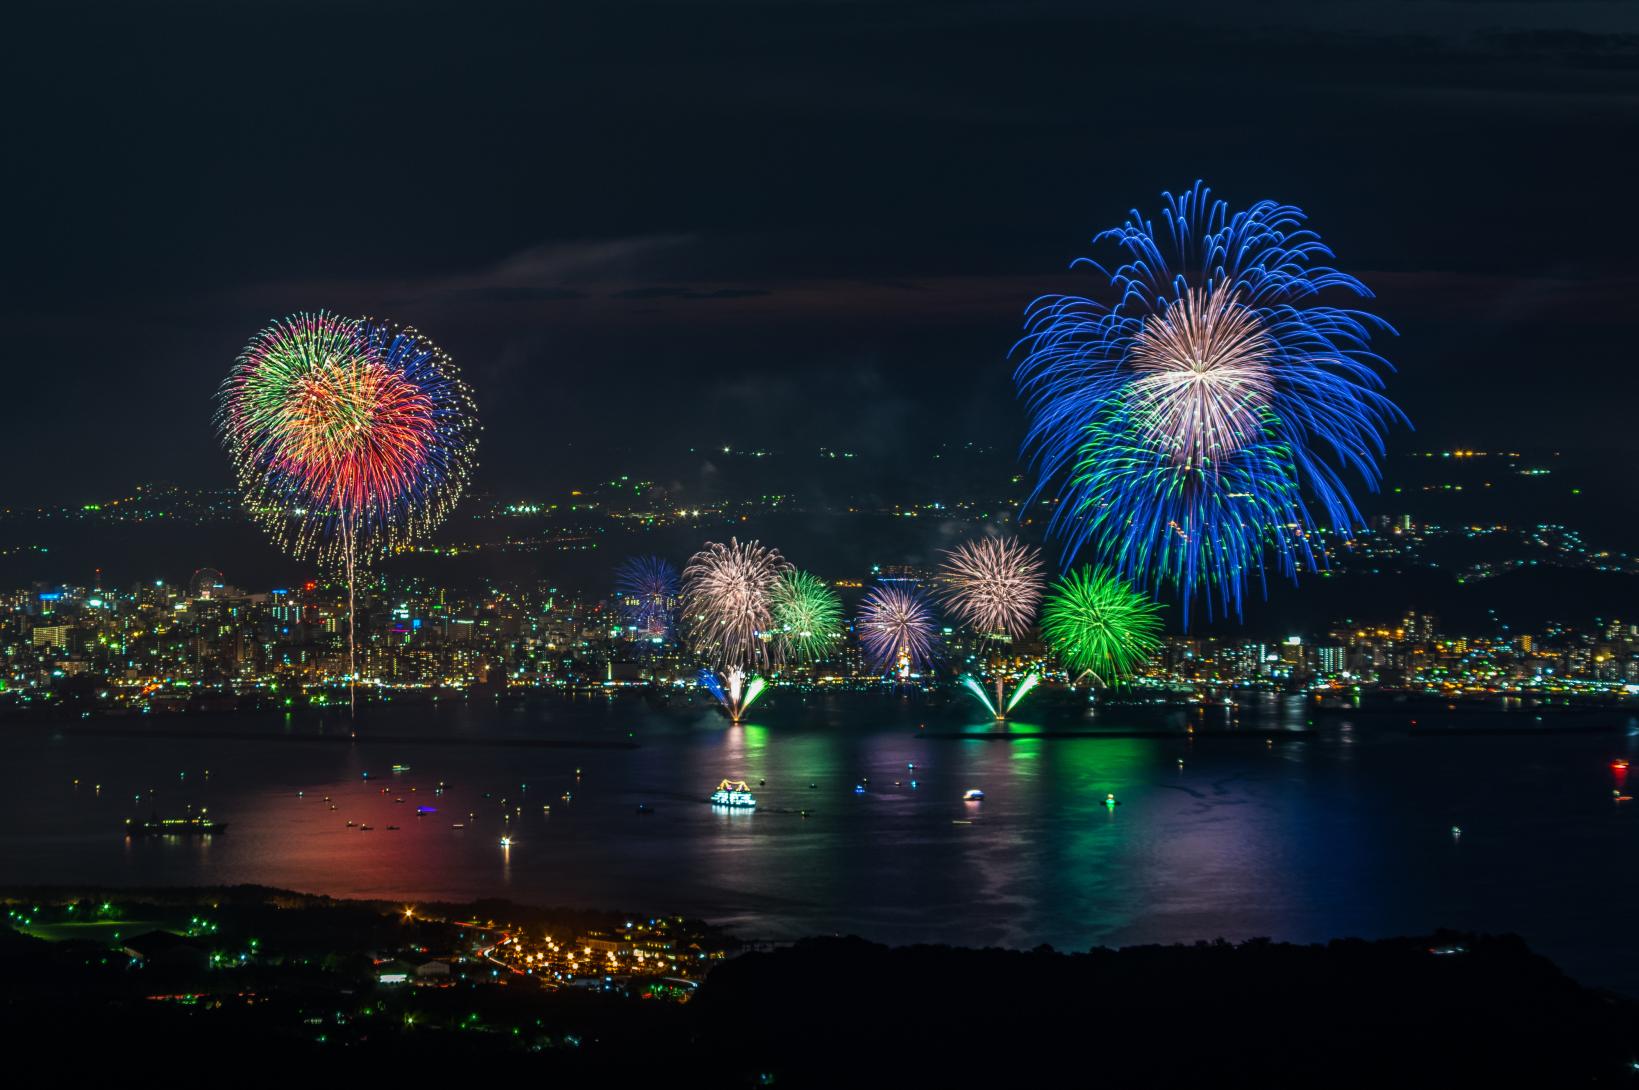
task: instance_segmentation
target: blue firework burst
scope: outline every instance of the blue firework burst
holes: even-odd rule
[[[659,556],[640,556],[627,559],[615,570],[615,593],[623,623],[635,629],[641,638],[666,638],[672,633],[679,592],[679,575],[674,565]]]
[[[1038,477],[1032,500],[1057,496],[1049,527],[1068,562],[1085,549],[1143,586],[1176,589],[1187,621],[1191,600],[1203,597],[1209,609],[1240,612],[1245,585],[1271,568],[1288,577],[1325,560],[1314,531],[1352,529],[1361,521],[1345,479],[1351,473],[1376,490],[1387,428],[1406,419],[1383,392],[1383,373],[1393,369],[1371,346],[1374,335],[1394,330],[1364,309],[1336,306],[1326,298],[1371,298],[1365,284],[1330,265],[1333,255],[1294,206],[1264,200],[1235,213],[1199,182],[1181,195],[1165,194],[1160,227],[1135,211],[1123,225],[1096,235],[1094,246],[1113,245],[1124,260],[1112,269],[1087,258],[1073,264],[1094,270],[1103,283],[1102,299],[1052,295],[1035,300],[1027,311],[1015,379],[1030,416],[1025,448]]]

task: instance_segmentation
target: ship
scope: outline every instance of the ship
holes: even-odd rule
[[[724,779],[711,796],[710,801],[715,805],[747,809],[756,808],[756,799],[746,782]]]
[[[126,831],[128,836],[145,836],[206,835],[226,832],[227,823],[211,820],[201,815],[181,818],[161,818],[156,814],[146,821],[126,820]]]

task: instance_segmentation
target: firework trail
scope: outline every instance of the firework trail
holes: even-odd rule
[[[986,538],[962,544],[946,553],[940,572],[944,582],[943,603],[953,614],[980,636],[1003,634],[1016,638],[1024,636],[1032,624],[1043,593],[1044,579],[1040,551],[1013,538]]]
[[[1065,576],[1051,588],[1042,616],[1043,634],[1050,648],[1075,675],[1090,674],[1101,684],[1110,685],[1132,673],[1160,648],[1161,625],[1158,605],[1133,589],[1128,582],[1107,571],[1084,567]]]
[[[655,555],[628,558],[615,569],[615,591],[623,621],[642,638],[664,638],[672,634],[673,616],[679,592],[678,570],[668,561]]]
[[[791,567],[777,550],[761,546],[756,540],[743,544],[732,538],[730,544],[709,543],[692,557],[682,576],[683,620],[692,650],[721,667],[749,667],[768,658],[764,636],[773,626],[773,598],[776,581]]]
[[[917,666],[931,663],[936,650],[937,630],[933,609],[926,597],[917,590],[878,584],[862,598],[856,628],[866,657],[876,669],[897,669],[902,675]]]
[[[790,569],[778,578],[771,593],[771,606],[775,639],[782,657],[792,660],[819,661],[840,643],[844,620],[842,604],[835,592],[823,581],[810,573]]]
[[[358,676],[353,616],[357,567],[381,552],[402,546],[436,526],[463,493],[475,463],[477,420],[471,394],[446,354],[415,330],[364,319],[348,319],[322,311],[278,320],[250,341],[219,390],[218,426],[233,463],[246,507],[288,551],[342,567],[349,590],[349,693]]]
[[[1327,290],[1370,298],[1361,281],[1328,265],[1333,256],[1296,207],[1263,200],[1235,214],[1199,183],[1178,197],[1166,194],[1160,229],[1134,211],[1124,225],[1097,235],[1095,245],[1114,244],[1125,260],[1112,271],[1083,259],[1105,282],[1109,303],[1064,295],[1038,298],[1027,312],[1016,381],[1031,417],[1025,445],[1039,476],[1032,501],[1051,490],[1058,494],[1049,527],[1069,561],[1084,549],[1147,589],[1173,585],[1182,601],[1186,626],[1191,602],[1201,596],[1211,611],[1239,612],[1247,579],[1264,580],[1266,553],[1286,577],[1325,560],[1310,534],[1317,529],[1347,531],[1361,522],[1343,476],[1352,471],[1375,491],[1386,429],[1406,419],[1384,395],[1381,372],[1393,369],[1370,347],[1373,334],[1393,330],[1370,313],[1320,302]]]

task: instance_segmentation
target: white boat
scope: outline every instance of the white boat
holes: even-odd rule
[[[746,781],[733,781],[725,778],[710,797],[711,804],[729,807],[750,809],[756,807],[756,800]]]
[[[985,796],[983,791],[975,788],[967,790],[963,797],[964,801],[983,801]]]

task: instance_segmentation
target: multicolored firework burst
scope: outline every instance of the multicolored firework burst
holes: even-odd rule
[[[1200,183],[1178,197],[1166,193],[1161,232],[1135,211],[1123,226],[1098,234],[1094,244],[1113,243],[1126,258],[1113,272],[1084,259],[1107,282],[1109,303],[1062,295],[1037,299],[1028,310],[1016,379],[1031,418],[1025,446],[1039,474],[1033,500],[1052,488],[1060,491],[1050,525],[1068,561],[1084,549],[1152,591],[1170,583],[1182,599],[1186,626],[1192,599],[1203,596],[1210,611],[1239,612],[1247,579],[1264,579],[1265,555],[1288,577],[1325,561],[1310,535],[1316,529],[1348,530],[1361,522],[1343,476],[1356,471],[1370,490],[1378,486],[1384,431],[1406,419],[1382,393],[1387,362],[1370,348],[1373,333],[1393,330],[1371,313],[1320,302],[1328,290],[1370,298],[1361,281],[1328,265],[1333,255],[1293,206],[1263,200],[1235,214]]]
[[[932,661],[937,647],[937,627],[932,606],[921,592],[912,588],[879,584],[866,593],[861,602],[856,629],[867,658],[876,669],[895,669],[901,674]]]
[[[1085,566],[1064,576],[1050,591],[1042,616],[1043,635],[1052,650],[1076,676],[1090,674],[1100,683],[1108,686],[1131,674],[1160,648],[1161,624],[1158,605],[1134,589],[1129,582],[1110,572]]]
[[[732,538],[729,544],[711,542],[693,556],[682,575],[683,621],[688,639],[695,652],[724,667],[748,667],[769,657],[764,637],[773,626],[773,595],[776,582],[791,566],[777,551],[753,541],[743,544]]]
[[[843,607],[836,593],[822,580],[807,572],[792,569],[783,573],[776,582],[772,592],[773,631],[781,654],[788,659],[815,661],[821,660],[840,643],[844,618]]]
[[[943,602],[954,615],[981,636],[1004,634],[1015,638],[1023,636],[1032,624],[1043,594],[1044,576],[1039,550],[1014,538],[985,538],[965,543],[947,552],[939,573],[944,581]]]
[[[640,556],[626,559],[615,569],[615,592],[623,622],[641,638],[664,638],[671,635],[679,591],[678,571],[672,563],[658,556]]]
[[[439,522],[463,493],[475,463],[477,420],[471,394],[446,354],[417,331],[367,319],[348,319],[322,311],[278,320],[258,334],[241,354],[219,392],[218,427],[234,464],[246,505],[287,550],[343,567],[349,588],[350,685],[357,675],[352,618],[357,566],[382,551],[407,543]]]

